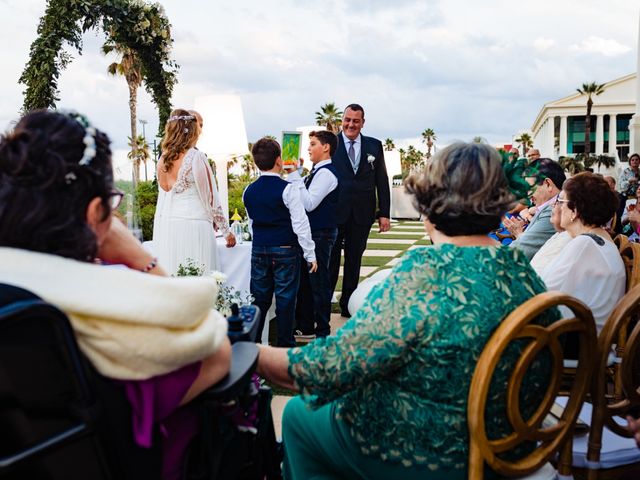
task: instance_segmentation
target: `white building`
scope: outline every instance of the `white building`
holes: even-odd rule
[[[630,152],[630,137],[629,124],[633,115],[636,111],[636,74],[634,73],[605,83],[603,94],[592,97],[594,103],[591,112],[591,152],[597,155],[604,153],[625,162]],[[539,149],[543,157],[557,158],[563,156],[584,152],[586,103],[587,97],[576,92],[566,97],[548,103],[543,106],[531,127],[535,148]]]

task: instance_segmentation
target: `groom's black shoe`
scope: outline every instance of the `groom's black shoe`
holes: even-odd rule
[[[351,318],[351,314],[349,313],[348,309],[344,308],[341,308],[341,316],[347,318]]]

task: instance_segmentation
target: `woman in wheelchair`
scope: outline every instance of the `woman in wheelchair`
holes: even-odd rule
[[[486,235],[500,224],[501,216],[514,205],[497,151],[488,145],[459,143],[438,153],[421,178],[410,178],[407,188],[415,196],[433,246],[407,251],[388,278],[373,288],[364,304],[335,335],[292,350],[262,346],[257,371],[267,378],[302,394],[288,402],[283,415],[284,478],[467,479],[468,448],[467,405],[468,392],[475,365],[489,337],[507,314],[528,299],[546,289],[520,250],[503,247]],[[509,429],[505,414],[507,377],[515,361],[515,355],[499,367],[489,415],[497,420],[498,430]],[[542,361],[535,365],[522,390],[521,407],[532,413],[546,387],[548,368]],[[539,321],[554,320],[548,315]]]
[[[82,351],[99,373],[122,384],[132,407],[134,438],[139,445],[149,447],[153,432],[161,422],[165,437],[163,445],[163,479],[180,477],[181,458],[188,442],[197,432],[196,413],[181,407],[225,376],[230,368],[231,348],[226,334],[227,322],[213,307],[217,292],[215,281],[205,278],[170,278],[156,261],[112,214],[124,194],[114,188],[109,138],[80,114],[37,111],[26,114],[0,141],[0,281],[27,289],[65,312],[69,318]]]

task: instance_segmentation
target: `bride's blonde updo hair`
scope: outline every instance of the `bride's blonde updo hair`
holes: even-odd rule
[[[196,117],[187,110],[183,109],[176,109],[172,111],[166,124],[163,138],[161,143],[162,147],[163,171],[167,172],[171,171],[173,164],[182,154],[195,145],[200,134],[200,128]]]

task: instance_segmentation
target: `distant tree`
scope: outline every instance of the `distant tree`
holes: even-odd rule
[[[519,143],[522,148],[522,157],[526,156],[526,153],[527,149],[533,147],[533,140],[530,134],[525,132],[523,132],[519,137],[514,140]]]
[[[137,90],[141,85],[143,80],[142,69],[142,64],[135,50],[114,42],[113,40],[107,40],[102,47],[102,52],[107,55],[113,52],[119,55],[120,59],[110,64],[107,68],[108,73],[112,75],[120,75],[124,77],[127,83],[129,92],[130,128],[131,135],[129,136],[131,150],[128,156],[134,160],[133,171],[133,181],[135,187],[140,178],[140,162],[136,151],[138,142],[131,141],[131,139],[138,138],[137,131]]]
[[[473,143],[484,144],[488,143],[486,138],[485,138],[481,136],[476,136],[472,138],[471,142]]]
[[[233,156],[235,157],[231,157],[227,162],[227,169],[230,170],[236,165],[238,164],[239,160],[241,157]]]
[[[437,138],[435,133],[433,129],[427,128],[421,133],[423,143],[425,143],[427,147],[426,157],[428,161],[431,157],[431,151],[434,142]]]
[[[241,167],[245,176],[249,178],[255,176],[256,171],[256,167],[253,158],[250,154],[247,154],[242,157]]]
[[[126,155],[133,162],[134,168],[134,172],[138,170],[138,178],[139,176],[140,163],[144,163],[145,171],[145,181],[148,181],[147,162],[151,157],[151,153],[149,145],[143,135],[137,135],[137,142],[133,142],[132,137],[128,137],[128,144],[131,148],[131,151]],[[137,185],[137,181],[134,181],[134,185]],[[134,179],[137,176],[134,174]]]
[[[585,131],[584,152],[587,159],[590,155],[590,147],[591,119],[590,119],[593,103],[592,96],[597,96],[604,92],[604,84],[597,84],[593,82],[591,83],[584,83],[581,88],[576,89],[579,94],[587,96],[587,107],[585,121]]]
[[[392,139],[391,138],[387,138],[384,143],[384,149],[387,151],[391,151],[395,149],[395,145]]]
[[[585,171],[585,166],[582,160],[582,157],[577,156],[562,156],[558,158],[558,163],[561,167],[572,175]]]
[[[410,145],[407,149],[405,156],[405,162],[408,167],[410,171],[417,171],[423,166],[424,162],[424,157],[423,153],[412,145]]]
[[[326,127],[330,131],[337,134],[340,128],[343,112],[336,107],[334,102],[324,104],[320,107],[320,111],[315,112],[316,125]]]

